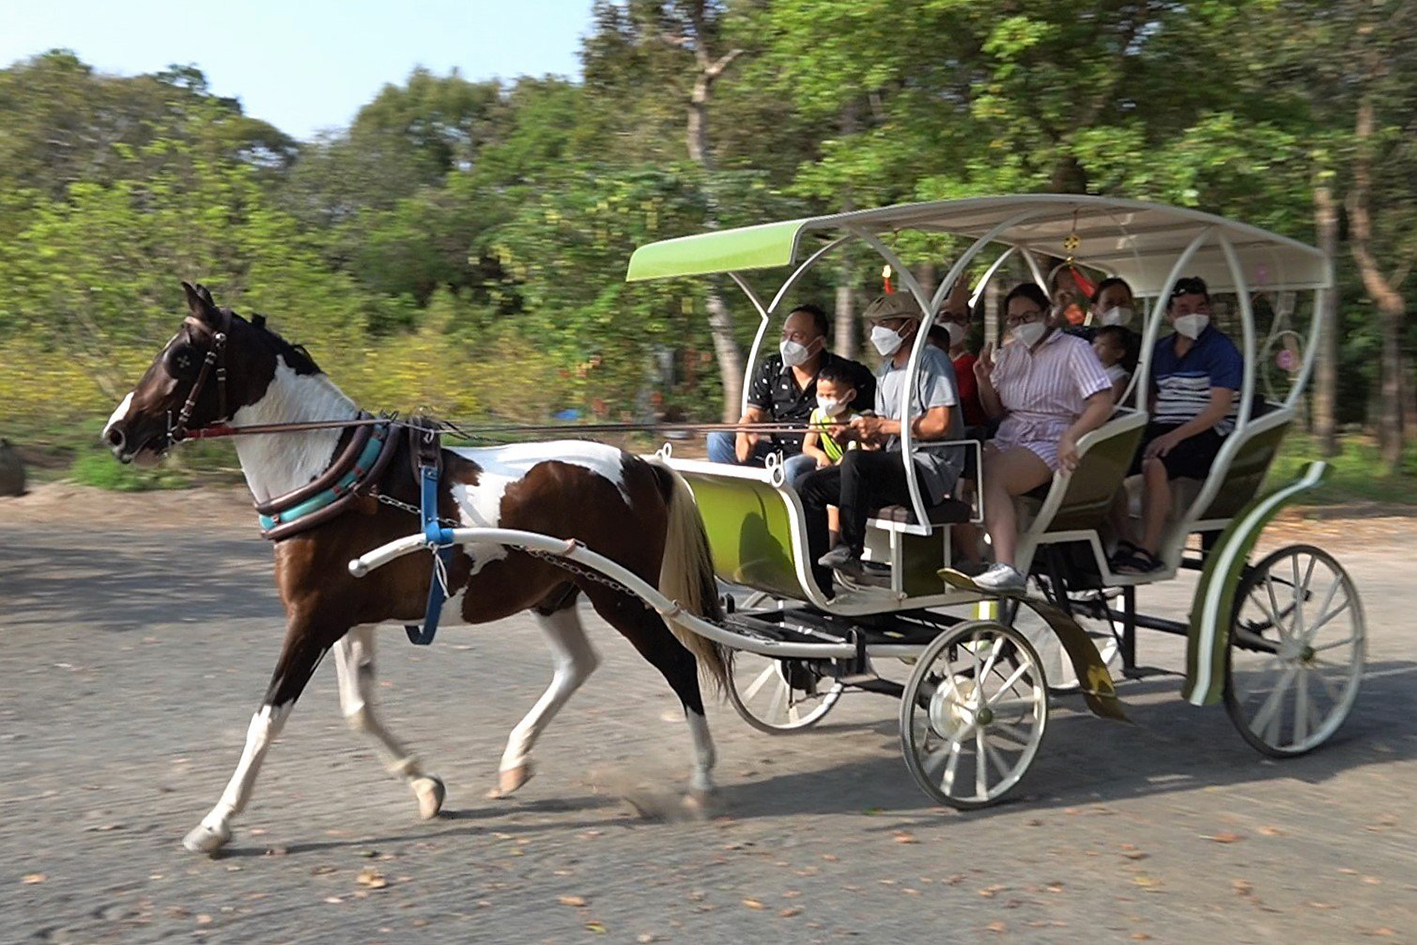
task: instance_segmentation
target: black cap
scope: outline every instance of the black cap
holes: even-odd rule
[[[1174,299],[1179,296],[1190,294],[1199,294],[1203,296],[1209,301],[1208,287],[1200,277],[1184,277],[1176,281],[1169,298]]]

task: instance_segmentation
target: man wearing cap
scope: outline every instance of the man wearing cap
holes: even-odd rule
[[[862,315],[871,323],[871,342],[885,360],[876,374],[875,415],[859,417],[833,436],[839,441],[850,440],[884,447],[880,450],[849,450],[840,464],[814,471],[803,479],[799,488],[805,514],[809,551],[815,579],[825,594],[832,595],[832,570],[859,577],[867,521],[872,511],[886,505],[911,503],[900,437],[900,413],[913,341],[923,322],[921,309],[912,295],[899,291],[876,298]],[[959,439],[962,428],[955,374],[947,354],[928,344],[922,350],[915,382],[909,396],[908,420],[913,442]],[[919,449],[911,458],[926,505],[937,505],[953,491],[963,466],[962,450]],[[829,550],[827,505],[839,507],[842,544]]]
[[[1122,573],[1146,573],[1164,566],[1157,556],[1172,501],[1169,481],[1178,478],[1206,479],[1226,436],[1234,430],[1238,409],[1236,394],[1243,384],[1244,360],[1234,343],[1210,323],[1210,299],[1205,282],[1196,276],[1178,280],[1167,302],[1166,315],[1175,333],[1156,342],[1151,363],[1151,418],[1130,474],[1144,476],[1142,536],[1139,544],[1122,541],[1112,561],[1113,570]]]
[[[820,307],[807,303],[792,310],[784,322],[778,353],[766,357],[751,383],[747,397],[747,408],[739,421],[741,425],[768,423],[806,424],[817,405],[816,376],[827,363],[842,363],[853,377],[857,398],[851,405],[852,411],[869,410],[874,402],[875,381],[866,366],[841,357],[827,350],[827,316]],[[717,432],[708,435],[708,460],[719,463],[762,466],[768,453],[780,449],[784,455],[788,483],[792,483],[816,466],[814,458],[802,455],[803,434],[757,434],[745,429],[737,433]]]

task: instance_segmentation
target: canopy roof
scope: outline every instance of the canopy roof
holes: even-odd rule
[[[1320,250],[1261,229],[1202,212],[1155,203],[1090,196],[1044,194],[974,198],[916,203],[711,232],[653,243],[639,248],[631,257],[626,281],[783,267],[796,261],[804,236],[832,238],[855,231],[881,235],[904,229],[939,232],[978,239],[997,226],[1017,218],[996,235],[994,242],[1060,257],[1069,255],[1062,242],[1075,231],[1080,243],[1071,253],[1077,262],[1126,279],[1137,295],[1158,295],[1177,257],[1196,236],[1213,227],[1231,239],[1250,289],[1317,289],[1331,285],[1330,262]],[[1181,274],[1199,276],[1215,291],[1233,291],[1235,282],[1219,245],[1210,238]]]

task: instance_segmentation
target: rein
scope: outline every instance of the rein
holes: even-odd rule
[[[469,439],[492,440],[491,434],[551,433],[572,435],[653,432],[694,434],[714,432],[749,432],[769,434],[794,434],[812,432],[812,427],[804,423],[694,423],[628,422],[581,424],[483,424],[448,421],[431,421],[439,432]],[[421,424],[390,417],[370,417],[348,420],[311,421],[238,426],[217,423],[186,432],[182,438],[191,440],[223,438],[236,436],[307,432],[322,430],[355,428],[386,424],[404,427],[424,427],[429,420]]]

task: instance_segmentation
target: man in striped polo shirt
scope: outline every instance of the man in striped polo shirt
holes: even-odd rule
[[[1145,573],[1163,566],[1156,556],[1172,502],[1169,480],[1180,478],[1205,479],[1226,436],[1233,431],[1238,413],[1237,391],[1242,387],[1244,360],[1233,342],[1210,323],[1210,299],[1205,282],[1196,276],[1178,280],[1167,302],[1166,315],[1176,331],[1156,344],[1151,363],[1150,422],[1130,474],[1143,474],[1143,533],[1139,544],[1122,541],[1112,563],[1115,572]]]

